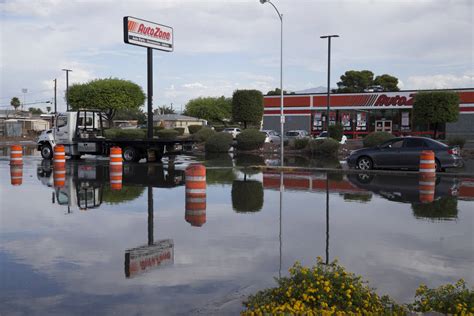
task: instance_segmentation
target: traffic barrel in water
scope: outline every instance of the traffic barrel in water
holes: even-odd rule
[[[22,184],[23,170],[23,165],[16,165],[12,164],[11,166],[10,164],[11,183],[11,185],[16,186],[18,186]]]
[[[436,180],[436,175],[433,173],[428,173],[426,174],[420,174],[419,181],[419,199],[421,203],[430,203],[434,201],[435,194]]]
[[[112,190],[122,190],[122,185],[123,169],[122,171],[123,164],[122,155],[122,151],[120,147],[112,147],[110,150],[110,162],[109,166],[110,186]]]
[[[65,186],[66,176],[66,169],[65,164],[60,163],[54,165],[53,173],[54,187],[61,188]]]
[[[64,145],[56,145],[54,148],[54,154],[53,158],[54,168],[61,167],[61,166],[65,167],[66,162],[65,151]]]
[[[427,174],[434,174],[436,173],[436,169],[435,156],[434,152],[429,150],[423,150],[420,155],[420,159],[419,172],[426,175]]]
[[[22,146],[18,145],[12,145],[10,148],[10,165],[23,165],[23,161],[22,154],[23,154],[22,150]]]
[[[201,227],[206,221],[206,167],[201,164],[192,164],[185,170],[185,186],[186,202],[185,211],[185,220],[193,226]]]

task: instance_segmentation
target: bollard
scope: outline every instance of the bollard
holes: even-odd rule
[[[12,145],[10,148],[10,165],[23,165],[22,150],[22,146],[20,145]]]
[[[21,165],[10,165],[11,183],[11,185],[16,186],[18,186],[22,184],[23,170],[23,166]]]
[[[64,145],[56,145],[54,148],[54,153],[53,160],[54,168],[56,168],[62,166],[65,168],[66,161],[65,154],[65,150]]]
[[[56,164],[56,162],[53,171],[54,187],[59,188],[65,187],[66,173],[65,163],[60,163]]]
[[[122,190],[122,180],[123,172],[122,168],[123,166],[122,155],[122,151],[120,147],[112,147],[110,150],[110,166],[109,170],[110,186],[111,190]]]
[[[428,173],[426,174],[420,174],[419,183],[419,199],[421,203],[430,203],[434,201],[435,194],[436,180],[436,175],[433,173]]]
[[[423,150],[420,155],[420,159],[419,172],[424,174],[428,174],[430,173],[434,174],[436,173],[436,169],[435,156],[434,152],[429,150]]]
[[[186,199],[185,220],[193,226],[201,227],[206,221],[206,167],[200,164],[193,164],[186,168],[185,175],[186,181],[185,188]]]

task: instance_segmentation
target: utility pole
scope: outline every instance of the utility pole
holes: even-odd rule
[[[57,80],[55,77],[54,82],[54,112],[56,115],[57,111]]]
[[[69,111],[69,100],[68,95],[69,83],[68,76],[69,72],[72,72],[72,70],[68,69],[61,69],[66,72],[66,101],[67,111]]]
[[[328,58],[327,89],[327,99],[326,120],[326,126],[327,136],[329,139],[330,135],[329,128],[330,118],[329,120],[330,112],[330,74],[331,62],[330,64],[331,58],[331,38],[337,38],[340,36],[338,35],[328,35],[324,36],[320,36],[321,39],[328,39]]]

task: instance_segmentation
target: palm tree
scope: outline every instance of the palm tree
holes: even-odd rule
[[[17,109],[20,105],[21,104],[19,98],[17,97],[13,97],[11,100],[10,105],[13,106],[15,111],[17,110]]]

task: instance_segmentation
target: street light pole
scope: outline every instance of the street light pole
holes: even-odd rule
[[[330,103],[330,71],[331,51],[331,38],[336,38],[340,36],[338,35],[328,35],[319,37],[322,39],[328,38],[328,67],[327,88],[327,102],[326,121],[326,125],[327,137],[330,137],[329,132],[329,123]]]
[[[68,97],[69,83],[68,76],[69,72],[72,72],[72,70],[68,69],[63,69],[61,70],[66,72],[66,99],[67,111],[69,111],[69,101]]]
[[[283,89],[283,16],[276,7],[270,0],[259,0],[263,4],[268,3],[272,5],[277,13],[280,19],[281,24],[280,49],[280,149],[281,167],[285,166],[284,165],[284,142],[283,138],[284,134],[284,126],[285,122],[284,109],[283,110],[284,105],[283,94],[284,96]]]

